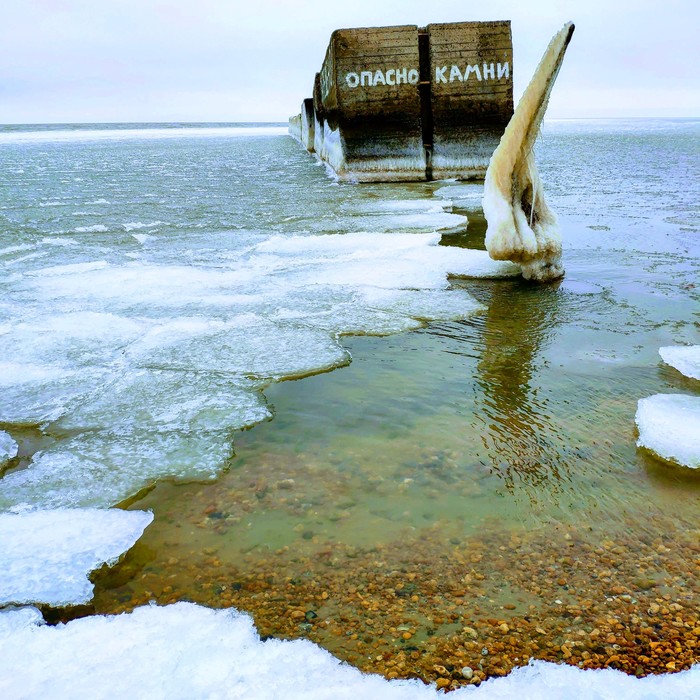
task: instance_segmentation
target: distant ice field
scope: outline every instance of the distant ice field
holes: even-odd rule
[[[228,138],[266,136],[284,136],[288,128],[279,126],[232,126],[230,127],[197,127],[173,128],[68,129],[0,131],[0,144],[63,143],[152,139],[212,138]]]

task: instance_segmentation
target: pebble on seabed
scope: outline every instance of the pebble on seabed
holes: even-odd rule
[[[417,677],[448,689],[502,675],[534,658],[568,663],[583,668],[616,668],[637,676],[685,669],[698,660],[700,640],[700,545],[694,532],[676,529],[664,522],[665,536],[608,539],[608,533],[582,532],[573,527],[514,533],[494,531],[463,538],[459,545],[451,544],[437,521],[409,542],[404,538],[388,544],[364,548],[302,537],[303,528],[294,547],[248,549],[230,562],[215,548],[186,553],[163,548],[156,560],[128,575],[129,557],[96,585],[95,612],[111,613],[134,608],[154,598],[161,605],[185,598],[214,607],[234,607],[252,614],[261,634],[284,638],[307,637],[358,668],[393,678]]]

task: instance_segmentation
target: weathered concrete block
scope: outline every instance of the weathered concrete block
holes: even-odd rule
[[[301,143],[302,142],[301,135],[301,114],[297,114],[289,118],[288,131],[291,136]]]
[[[321,98],[328,127],[326,134],[338,132],[334,137],[333,161],[329,161],[340,177],[362,180],[412,180],[424,178],[425,160],[421,135],[418,58],[418,29],[414,25],[382,28],[337,30],[332,35],[320,75]]]
[[[364,181],[420,180],[449,177],[465,179],[483,178],[491,155],[513,111],[512,84],[512,42],[509,21],[436,24],[420,29],[414,25],[337,30],[332,34],[321,70],[315,77],[312,103],[314,136],[310,135],[312,121],[304,106],[301,117],[300,139],[308,149],[311,140],[318,155],[329,163],[341,179]]]
[[[490,158],[513,112],[513,68],[511,27],[508,21],[470,22],[454,24],[431,24],[426,28],[429,39],[431,81],[431,111],[433,127],[432,174],[435,179],[454,177],[465,179],[483,179]]]
[[[301,120],[300,127],[301,142],[309,152],[314,152],[315,124],[313,105],[313,98],[307,98],[302,103],[300,116]]]

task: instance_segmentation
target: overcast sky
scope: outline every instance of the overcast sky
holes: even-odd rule
[[[696,0],[577,0],[522,0],[518,2],[453,0],[359,0],[315,2],[296,0],[0,0],[0,123],[123,121],[285,121],[311,92],[314,73],[320,68],[331,31],[335,28],[475,20],[511,19],[513,32],[515,96],[520,96],[551,36],[569,19],[577,26],[555,89],[547,117],[646,116],[700,116],[700,2]]]

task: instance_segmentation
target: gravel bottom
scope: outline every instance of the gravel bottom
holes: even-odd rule
[[[662,519],[648,523],[648,534],[610,536],[604,529],[556,525],[530,532],[497,532],[485,527],[479,534],[459,539],[445,536],[445,523],[437,522],[420,530],[411,530],[390,542],[365,548],[327,541],[302,526],[295,528],[293,543],[274,550],[259,547],[231,548],[231,517],[222,514],[217,503],[199,504],[199,520],[195,526],[210,543],[213,535],[227,545],[189,549],[172,541],[155,549],[147,542],[137,544],[120,564],[97,574],[94,605],[50,613],[57,620],[93,613],[114,614],[154,601],[162,605],[185,599],[216,608],[234,607],[251,614],[262,637],[308,638],[359,669],[393,678],[418,678],[448,689],[502,675],[534,658],[562,662],[585,668],[615,668],[638,676],[686,669],[698,660],[700,593],[700,542],[697,531],[683,530]]]

